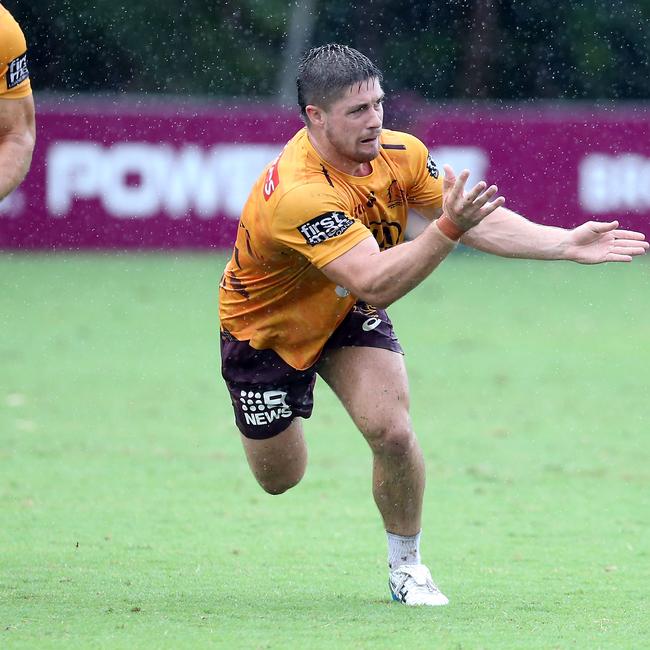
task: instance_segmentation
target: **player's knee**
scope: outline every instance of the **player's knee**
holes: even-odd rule
[[[278,495],[283,493],[296,486],[301,480],[305,472],[306,467],[305,463],[297,462],[278,467],[262,467],[255,472],[255,476],[259,484],[266,493],[273,495]]]
[[[378,424],[367,438],[374,453],[383,455],[400,456],[408,454],[412,447],[415,441],[415,436],[410,425],[408,418]]]
[[[273,495],[280,495],[298,484],[305,473],[307,462],[307,451],[301,429],[298,425],[287,429],[274,437],[260,441],[243,438],[244,446],[251,471],[259,484],[266,493]]]
[[[301,475],[274,477],[257,477],[258,482],[264,491],[271,495],[280,495],[297,485],[300,481],[302,477],[302,473]]]

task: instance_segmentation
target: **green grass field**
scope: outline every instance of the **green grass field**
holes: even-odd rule
[[[262,493],[248,472],[219,373],[216,288],[225,258],[210,255],[36,256],[4,254],[0,259],[0,642],[2,648],[522,648],[646,648],[650,646],[650,302],[650,265],[644,259],[628,265],[600,267],[508,261],[459,253],[391,311],[410,369],[414,421],[428,462],[422,556],[451,603],[447,608],[410,609],[388,601],[385,537],[370,494],[370,453],[325,385],[318,383],[314,415],[307,425],[311,464],[301,486],[277,498]]]

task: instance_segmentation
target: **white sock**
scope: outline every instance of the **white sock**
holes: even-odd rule
[[[410,564],[421,564],[419,549],[420,532],[413,536],[402,536],[391,533],[387,531],[388,545],[388,563],[391,570],[396,568],[401,565]]]

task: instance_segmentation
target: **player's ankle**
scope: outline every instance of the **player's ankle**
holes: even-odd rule
[[[388,564],[390,569],[394,569],[399,566],[407,564],[421,564],[419,548],[420,536],[420,532],[412,536],[397,535],[386,530],[388,543]]]

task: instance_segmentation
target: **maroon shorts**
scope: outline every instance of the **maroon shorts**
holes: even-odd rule
[[[259,350],[252,348],[247,341],[238,341],[229,332],[221,331],[221,344],[222,373],[231,396],[237,426],[244,436],[254,439],[266,439],[274,436],[286,429],[295,417],[309,418],[313,408],[313,392],[317,371],[317,363],[304,370],[297,370],[289,365],[271,349]],[[377,309],[358,301],[326,343],[323,352],[348,346],[383,348],[403,354],[402,348],[394,332],[392,324],[385,310]]]

